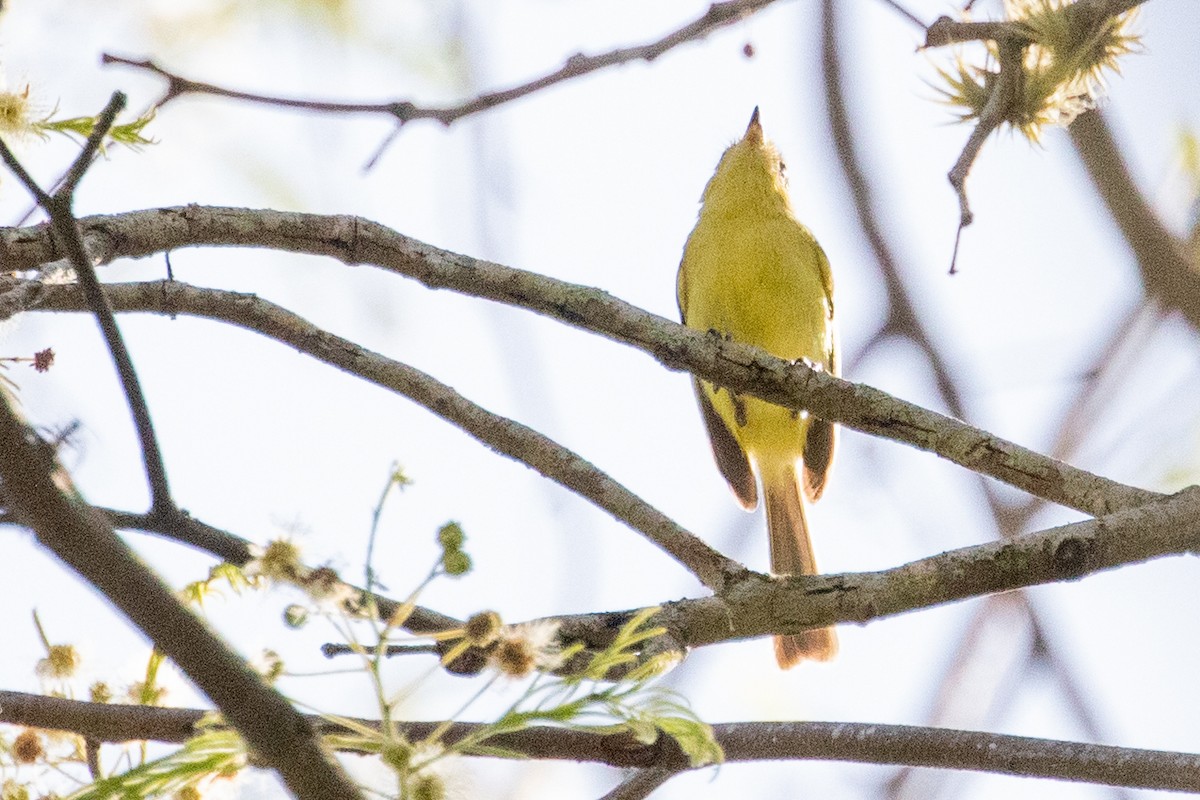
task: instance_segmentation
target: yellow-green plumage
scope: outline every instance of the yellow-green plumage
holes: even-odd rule
[[[810,231],[793,217],[780,155],[764,137],[756,108],[744,137],[727,149],[704,192],[699,219],[686,243],[678,277],[678,298],[684,324],[699,330],[714,331],[736,341],[756,345],[788,360],[804,359],[836,374],[832,279],[826,257]],[[833,425],[748,396],[736,396],[707,382],[696,381],[696,391],[718,465],[745,508],[757,506],[756,472],[762,483],[770,533],[772,570],[780,574],[811,574],[816,572],[801,492],[811,501],[820,497],[833,453]],[[836,653],[836,639],[831,629],[817,629],[793,636],[776,637],[776,658],[785,669],[805,658],[827,660]]]

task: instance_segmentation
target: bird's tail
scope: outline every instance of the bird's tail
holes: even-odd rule
[[[760,465],[770,467],[770,471],[763,469],[762,476],[769,533],[772,572],[782,575],[810,575],[816,573],[816,564],[809,535],[806,515],[794,462],[787,462],[783,465]],[[808,630],[796,635],[776,636],[774,640],[777,660],[781,668],[787,669],[806,659],[825,661],[832,659],[837,653],[837,637],[832,627]]]

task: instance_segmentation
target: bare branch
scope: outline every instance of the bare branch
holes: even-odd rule
[[[775,0],[723,0],[711,4],[704,14],[663,37],[647,43],[618,49],[602,54],[589,56],[581,54],[573,55],[558,69],[539,78],[517,86],[484,94],[459,104],[445,107],[422,106],[408,99],[371,103],[357,103],[305,100],[238,91],[182,77],[149,60],[138,60],[107,54],[102,55],[102,63],[123,65],[150,72],[167,80],[168,86],[160,105],[184,94],[205,94],[248,102],[334,114],[374,113],[392,116],[400,125],[418,119],[432,119],[447,125],[461,118],[497,107],[555,85],[608,67],[638,61],[652,61],[682,44],[702,39],[716,30],[734,23],[772,4]]]
[[[671,369],[687,370],[717,384],[791,408],[802,409],[860,431],[927,450],[975,472],[988,475],[1043,499],[1095,515],[1148,502],[1162,495],[1124,485],[1064,464],[951,418],[905,402],[876,389],[845,381],[800,363],[790,364],[752,346],[714,339],[619,300],[602,291],[442,250],[361,218],[240,209],[188,206],[81,219],[92,256],[99,262],[200,245],[239,245],[329,256],[350,264],[371,264],[415,279],[432,288],[443,288],[523,308],[640,348]],[[55,256],[44,226],[0,231],[0,262],[13,270],[34,268]],[[170,283],[126,289],[127,308],[172,313]],[[76,309],[70,289],[44,287],[40,309]],[[0,296],[0,312],[8,306]]]
[[[1200,330],[1200,274],[1189,259],[1183,244],[1166,229],[1134,182],[1104,116],[1100,112],[1092,111],[1079,116],[1068,129],[1072,142],[1093,183],[1137,260],[1146,294],[1158,300],[1165,309],[1179,310],[1194,329]]]
[[[879,572],[771,577],[753,573],[719,596],[664,604],[653,620],[671,632],[676,640],[689,647],[772,634],[789,634],[839,623],[863,623],[954,601],[1071,579],[1164,556],[1189,554],[1200,549],[1200,487],[1192,487],[1161,501],[1097,518],[976,546],[956,549]],[[620,616],[613,613],[559,617],[563,636],[597,643]]]
[[[915,25],[923,29],[927,27],[918,16],[906,8],[896,0],[880,0],[886,5]]]
[[[769,760],[818,760],[944,768],[1138,788],[1200,792],[1200,755],[939,728],[844,722],[757,722],[714,724],[714,734],[729,763]],[[76,732],[98,741],[117,742],[140,740],[180,743],[194,735],[194,726],[206,712],[199,710],[97,704],[0,690],[0,722]],[[672,773],[689,769],[687,758],[668,736],[646,745],[626,733],[604,734],[557,728],[536,727],[488,738],[487,744],[533,758],[573,760]],[[395,729],[413,741],[422,740],[443,724],[438,722],[398,722]],[[450,725],[442,739],[450,744],[481,731],[482,724],[457,722]],[[315,715],[308,719],[323,732],[336,732],[339,728]],[[368,720],[355,720],[366,725],[378,724]]]
[[[600,800],[643,800],[676,775],[679,774],[679,770],[656,769],[652,768],[639,770],[604,795]]]
[[[966,410],[959,391],[951,376],[951,369],[926,330],[916,310],[889,242],[878,222],[873,191],[867,179],[850,120],[844,94],[838,32],[837,5],[833,0],[822,0],[822,36],[821,59],[828,122],[839,164],[850,191],[860,226],[873,253],[888,299],[888,314],[880,335],[891,333],[905,337],[924,353],[940,395],[953,416],[966,420]]]
[[[126,102],[125,94],[117,92],[99,117],[89,137],[53,196],[43,191],[23,168],[4,142],[0,139],[0,156],[50,217],[49,226],[54,232],[54,245],[67,259],[74,271],[101,329],[122,385],[138,437],[151,498],[151,510],[166,516],[179,514],[171,498],[165,466],[141,385],[129,353],[87,253],[72,209],[73,193]]]
[[[170,314],[183,313],[222,320],[261,333],[369,381],[406,396],[475,437],[490,448],[523,463],[597,505],[642,534],[689,569],[707,587],[717,592],[746,568],[725,557],[587,461],[546,436],[515,421],[485,410],[425,373],[326,332],[281,307],[251,295],[193,287],[183,283],[168,281],[107,286],[111,301],[122,310],[155,310]],[[41,308],[80,309],[80,299],[73,286],[49,289],[40,299]]]
[[[960,200],[960,218],[950,272],[954,274],[959,240],[963,228],[969,226],[973,220],[966,191],[966,179],[987,138],[1010,118],[1012,109],[1020,91],[1020,83],[1024,77],[1021,64],[1025,46],[1008,39],[1003,39],[997,42],[999,68],[987,102],[982,110],[966,144],[947,177]]]
[[[992,41],[998,43],[1009,41],[1019,45],[1030,44],[1029,29],[1019,22],[1005,21],[989,21],[973,22],[957,21],[943,15],[927,28],[925,47],[938,47],[974,41]],[[1112,17],[1121,15],[1146,2],[1146,0],[1076,0],[1072,9],[1078,14],[1086,14],[1089,18]]]
[[[1187,552],[1199,548],[1200,513],[1186,492],[1167,500],[1133,508],[1099,519],[947,553],[883,572],[783,579],[749,573],[743,577],[727,574],[725,589],[718,597],[667,605],[657,618],[682,645],[693,646],[772,633],[788,633],[837,622],[860,622],[964,598],[1066,579],[1164,555]],[[226,320],[257,330],[262,327],[281,340],[385,387],[397,383],[448,419],[465,400],[453,393],[445,397],[428,376],[409,376],[410,369],[303,325],[302,321],[255,298],[167,283],[109,286],[114,306],[123,309],[154,309],[173,314],[188,313]],[[593,615],[564,623],[564,634],[596,645],[611,636],[616,615]],[[44,287],[43,308],[79,308],[78,296],[71,287]],[[503,445],[523,454],[529,443],[520,437]],[[472,426],[480,425],[468,403],[464,418]],[[500,423],[487,423],[487,432],[510,429]],[[700,335],[701,343],[712,346],[712,339]]]

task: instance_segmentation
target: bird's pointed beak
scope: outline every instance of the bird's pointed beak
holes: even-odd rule
[[[760,116],[759,109],[756,105],[753,112],[745,134],[744,139],[757,143],[761,143],[763,139],[763,133],[760,121]]]

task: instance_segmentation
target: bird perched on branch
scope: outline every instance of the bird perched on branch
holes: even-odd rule
[[[784,164],[776,147],[765,138],[756,107],[743,137],[725,151],[703,194],[699,218],[686,243],[678,275],[678,300],[684,325],[703,331],[712,331],[731,340],[760,347],[783,359],[805,361],[837,375],[832,277],[827,258],[811,232],[795,218],[787,191]],[[834,424],[696,379],[696,394],[718,467],[743,506],[750,511],[758,505],[757,475],[762,487],[770,538],[771,568],[777,574],[815,574],[816,568],[804,503],[817,500],[824,490],[834,448]],[[827,660],[836,655],[837,641],[832,627],[775,637],[775,651],[780,666],[787,669],[804,659]]]

